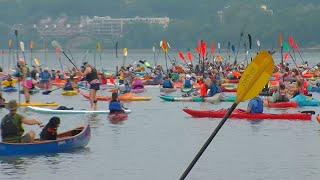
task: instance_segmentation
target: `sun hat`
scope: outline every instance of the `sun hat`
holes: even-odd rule
[[[18,108],[18,104],[16,100],[10,100],[6,106],[5,107],[6,109],[11,110],[16,110]]]

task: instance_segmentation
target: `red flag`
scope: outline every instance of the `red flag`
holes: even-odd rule
[[[284,57],[285,62],[288,58],[289,57],[289,53],[287,52],[284,56]]]
[[[298,50],[299,52],[299,48],[297,44],[298,43],[294,43],[293,45],[297,52]]]
[[[201,44],[201,54],[204,59],[204,56],[206,52],[206,44],[207,43],[203,42]]]
[[[186,62],[184,57],[182,53],[183,52],[178,52],[178,54],[182,60]]]
[[[211,47],[211,53],[214,54],[214,42],[212,42]]]
[[[187,54],[188,55],[188,59],[191,63],[192,61],[192,55],[190,51],[188,51]]]
[[[293,39],[291,35],[289,38],[290,47],[291,46],[293,46]]]
[[[56,49],[56,53],[59,59],[60,59],[60,52],[58,46]]]
[[[115,84],[115,82],[112,76],[110,78],[110,82],[113,84]]]

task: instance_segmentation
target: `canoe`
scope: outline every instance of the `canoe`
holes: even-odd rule
[[[116,122],[126,120],[128,118],[128,114],[121,112],[113,112],[115,113],[108,114],[107,118],[111,121]]]
[[[319,113],[316,117],[316,119],[320,125],[320,117]]]
[[[222,86],[221,89],[222,92],[237,92],[237,88],[235,87],[226,87]]]
[[[134,88],[136,89],[131,89],[130,92],[133,93],[142,93],[146,90],[143,88]]]
[[[58,106],[58,103],[54,102],[43,103],[39,102],[34,102],[26,103],[22,102],[21,101],[20,106]]]
[[[165,93],[176,92],[177,90],[177,88],[165,88],[161,87],[160,90],[160,92],[167,92]]]
[[[26,109],[27,110],[43,114],[109,114],[110,111],[108,110],[98,110],[94,111],[84,110],[61,110],[45,108],[31,106],[27,106]],[[125,110],[125,113],[131,113],[131,110]]]
[[[266,104],[267,107],[272,108],[296,108],[298,107],[298,103],[294,101],[291,101],[287,102],[280,102],[270,103]]]
[[[17,89],[15,87],[11,86],[6,86],[8,87],[3,87],[2,91],[5,92],[17,92]]]
[[[64,90],[60,93],[65,96],[69,96],[78,95],[78,90]]]
[[[153,98],[150,97],[136,96],[127,96],[124,94],[125,95],[120,95],[118,98],[119,101],[149,101]],[[96,97],[98,101],[111,101],[112,97],[110,96],[98,96]],[[81,93],[81,95],[87,99],[89,99],[89,95],[87,94],[85,94]]]
[[[235,109],[228,118],[245,119],[269,119],[290,120],[311,120],[311,114],[299,113],[284,113],[280,114],[262,113],[258,113],[254,114],[248,113],[241,109]],[[186,108],[184,108],[183,111],[190,115],[194,117],[201,118],[207,117],[214,118],[223,118],[224,116],[228,111],[228,109],[214,110],[194,110]]]
[[[203,99],[202,97],[184,97],[166,96],[158,96],[165,101],[176,102],[217,102],[221,101],[234,102],[235,98],[235,96],[219,96],[207,97]]]
[[[39,141],[37,138],[33,143],[8,143],[0,142],[0,156],[15,156],[40,154],[55,153],[68,151],[84,147],[88,144],[91,136],[91,132],[90,128],[89,123],[85,123],[85,124],[81,126],[66,132],[58,134],[58,139],[56,140]]]

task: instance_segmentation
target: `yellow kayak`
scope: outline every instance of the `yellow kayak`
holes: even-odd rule
[[[66,96],[70,96],[77,95],[78,94],[78,90],[68,90],[66,91],[62,91],[62,93],[61,94]]]
[[[58,103],[54,102],[46,103],[36,102],[24,103],[26,102],[22,102],[21,101],[20,106],[58,106]]]

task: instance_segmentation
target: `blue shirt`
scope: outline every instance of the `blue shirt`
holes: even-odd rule
[[[248,104],[248,108],[250,108],[251,109],[250,113],[262,113],[263,111],[263,103],[261,99],[257,97],[256,97],[252,99],[251,99]]]

